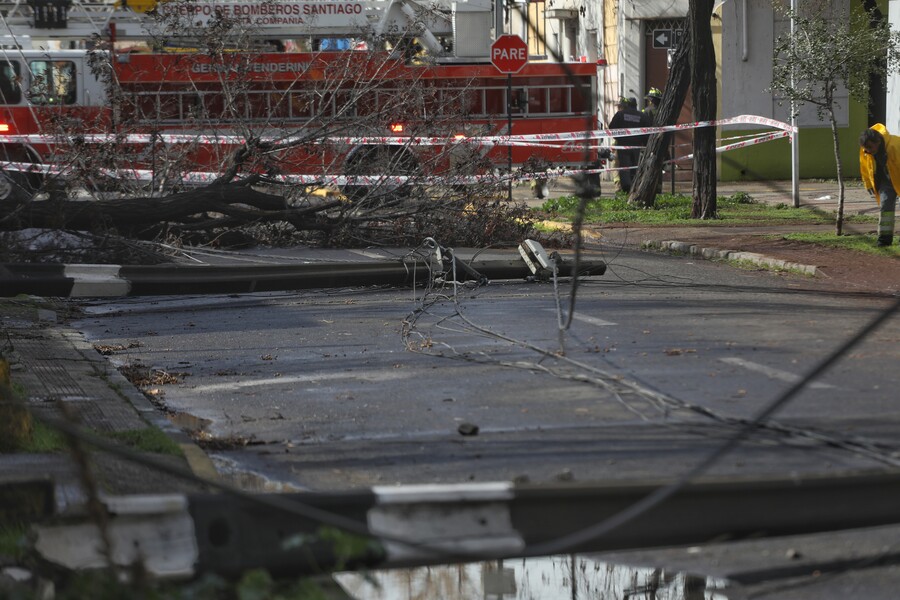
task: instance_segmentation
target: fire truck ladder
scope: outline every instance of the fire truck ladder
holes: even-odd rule
[[[85,41],[96,35],[110,35],[110,24],[116,24],[116,36],[123,39],[147,39],[151,36],[146,26],[153,21],[147,15],[118,7],[120,3],[98,2],[84,2],[80,0],[18,0],[0,3],[0,35],[3,45],[25,47],[31,44],[39,45],[37,40]]]
[[[434,54],[448,54],[438,38],[453,39],[451,57],[488,57],[494,6],[491,0],[439,0],[435,2],[422,0],[348,0],[348,4],[359,5],[362,9],[358,16],[342,18],[313,18],[303,25],[252,26],[240,32],[240,36],[262,39],[294,39],[300,37],[358,37],[364,29],[377,35],[394,32],[404,32],[408,36],[416,38]],[[16,0],[12,2],[0,2],[0,44],[6,47],[40,47],[44,41],[85,42],[97,35],[107,38],[112,34],[120,41],[145,41],[160,35],[160,22],[153,16],[128,8],[126,0],[111,2],[96,2],[81,0]],[[266,4],[264,0],[198,0],[197,6],[207,5],[217,8]],[[170,38],[197,38],[199,31],[186,24],[185,30]],[[321,6],[321,2],[294,0],[294,4],[307,4]],[[165,11],[167,3],[174,7],[176,2],[156,4],[157,10]]]

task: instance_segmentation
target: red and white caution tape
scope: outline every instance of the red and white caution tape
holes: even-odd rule
[[[715,151],[718,154],[731,150],[743,148],[783,138],[790,137],[791,133],[787,131],[782,131],[769,134],[765,134],[743,141],[716,147]],[[691,160],[695,157],[692,153],[667,162],[675,162]]]
[[[717,153],[733,150],[792,136],[798,130],[785,123],[762,117],[743,115],[735,118],[658,127],[621,129],[606,129],[587,132],[578,132],[508,136],[485,136],[469,138],[409,137],[378,136],[329,138],[318,143],[336,143],[350,145],[444,145],[453,144],[538,147],[574,151],[583,149],[586,143],[589,149],[608,148],[595,142],[612,137],[623,137],[712,126],[757,125],[775,128],[781,131],[760,135],[715,148]],[[539,173],[516,173],[499,177],[493,175],[417,177],[409,176],[280,175],[268,177],[270,181],[294,185],[327,186],[341,187],[354,186],[403,185],[413,179],[417,185],[469,185],[493,181],[522,180],[539,178],[548,179],[579,174],[590,174],[631,169],[637,167],[604,167],[586,170],[553,169]],[[0,135],[0,142],[14,142],[36,144],[97,144],[115,140],[121,143],[138,145],[159,142],[170,144],[206,144],[241,145],[247,142],[246,137],[233,135],[161,134],[132,134],[116,136],[107,134],[88,134],[70,137],[31,134],[27,135]],[[60,165],[13,162],[0,162],[0,170],[61,175],[69,173],[72,169]],[[103,169],[100,174],[107,177],[136,181],[152,181],[154,177],[152,170],[132,169]],[[179,175],[179,182],[198,185],[209,184],[221,176],[217,172],[188,172]],[[268,143],[289,144],[297,142],[314,143],[302,136],[269,136],[259,140]],[[643,146],[614,146],[618,150],[643,148]],[[691,159],[693,154],[668,161],[668,163]]]
[[[749,115],[743,115],[739,117],[666,126],[617,129],[600,129],[591,131],[514,135],[477,136],[462,138],[455,137],[389,136],[361,136],[331,137],[314,140],[302,135],[266,135],[254,140],[260,143],[283,145],[295,145],[300,143],[319,144],[372,145],[408,145],[425,146],[463,144],[501,145],[528,144],[536,143],[551,144],[578,142],[583,143],[616,137],[626,137],[715,126],[750,125],[759,125],[796,133],[797,129],[788,124],[771,119]],[[126,144],[148,145],[152,143],[218,145],[242,145],[248,143],[248,138],[242,135],[170,133],[152,134],[132,133],[122,135],[91,133],[74,136],[39,134],[15,135],[0,135],[0,143],[61,144],[91,144],[115,142]]]

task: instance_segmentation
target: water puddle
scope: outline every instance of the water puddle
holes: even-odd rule
[[[723,590],[727,583],[723,580],[657,569],[621,566],[597,561],[583,555],[562,555],[558,556],[415,568],[374,571],[362,573],[348,572],[335,574],[334,579],[347,595],[354,600],[611,600],[729,600]]]
[[[222,480],[244,491],[255,493],[295,493],[305,491],[304,488],[285,482],[272,479],[262,474],[239,466],[238,462],[226,456],[210,454],[209,456]]]

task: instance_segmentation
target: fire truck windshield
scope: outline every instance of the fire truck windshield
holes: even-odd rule
[[[54,61],[39,60],[30,62],[29,66],[31,77],[29,91],[29,99],[36,104],[74,104],[77,100],[76,89],[76,71],[74,62],[64,60]]]

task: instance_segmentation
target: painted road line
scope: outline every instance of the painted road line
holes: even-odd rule
[[[360,380],[370,382],[400,379],[409,376],[398,372],[387,372],[375,370],[368,371],[347,372],[286,377],[280,377],[196,386],[190,389],[196,392],[202,393],[234,390],[242,388],[301,383],[314,383],[332,380]]]
[[[742,367],[748,370],[761,373],[771,378],[789,383],[796,383],[800,381],[802,377],[793,373],[777,369],[735,357],[718,359],[722,362],[733,365]],[[807,386],[814,389],[826,389],[835,388],[832,385],[816,382],[812,382]]]
[[[602,327],[605,326],[613,326],[617,325],[617,323],[604,320],[599,318],[586,315],[578,313],[574,313],[573,319],[579,321],[593,325]],[[554,309],[545,309],[546,311],[555,313],[557,311]]]

